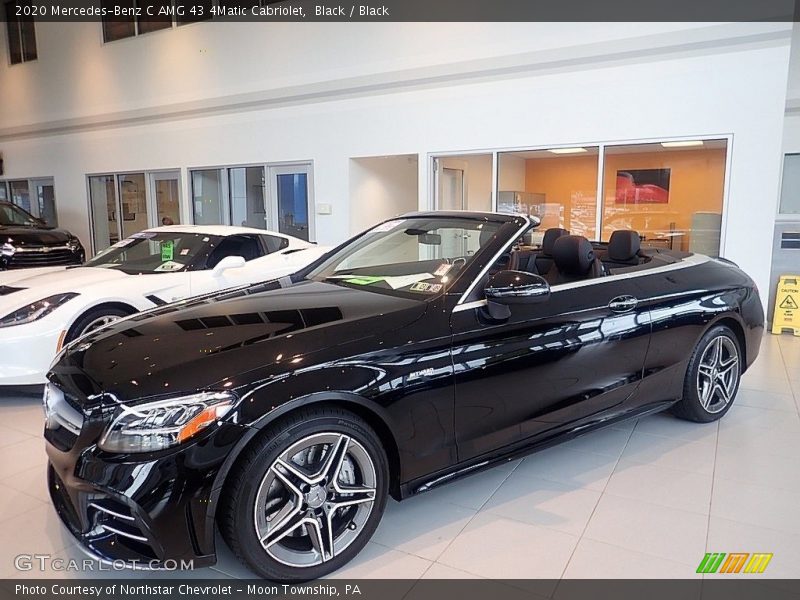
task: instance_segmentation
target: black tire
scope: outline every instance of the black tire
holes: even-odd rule
[[[302,581],[318,578],[337,570],[356,556],[372,536],[383,514],[387,500],[389,471],[387,458],[380,439],[363,419],[347,411],[334,407],[310,407],[293,413],[271,425],[240,456],[223,488],[218,524],[224,540],[243,564],[259,575],[268,579]],[[281,480],[281,474],[291,475],[278,463],[308,440],[323,440],[327,436],[340,436],[346,449],[333,473],[340,484],[345,460],[350,461],[350,474],[369,471],[371,484],[358,489],[368,489],[374,484],[373,502],[331,510],[329,503],[347,499],[331,489],[332,482],[323,480],[321,485],[312,487],[295,478],[306,491],[302,498]],[[305,560],[319,560],[324,553],[316,550],[323,538],[319,537],[314,545],[311,532],[316,530],[322,536],[328,514],[339,515],[339,533],[334,533],[334,539],[348,544],[321,563],[298,566],[292,554],[289,561],[276,559],[278,553],[302,552]],[[303,457],[303,462],[312,464],[301,468],[304,474],[324,471],[315,466],[325,464],[336,442],[312,446]],[[291,524],[282,529],[268,520],[278,524],[281,510],[298,505],[297,518],[319,518],[319,529],[303,526],[293,529]],[[279,537],[267,550],[260,538],[271,535],[272,528],[292,534]],[[282,491],[277,495],[290,496],[300,501],[268,500],[276,488]],[[319,488],[323,488],[323,505],[313,509]],[[375,469],[358,467],[366,454]],[[263,511],[256,508],[261,497],[266,498]],[[310,461],[315,448],[320,448],[316,455],[317,464]],[[266,529],[258,530],[260,513]],[[355,451],[361,458],[350,456]]]
[[[729,327],[718,324],[705,333],[696,346],[689,361],[684,383],[682,399],[672,407],[672,412],[679,418],[696,422],[706,423],[718,420],[730,410],[739,388],[742,366],[742,351],[737,337]],[[711,357],[715,351],[715,346],[720,350],[720,365],[711,367]],[[703,368],[703,376],[699,373]]]
[[[87,328],[92,324],[97,321],[104,318],[117,319],[131,315],[134,311],[112,306],[105,307],[101,306],[90,310],[80,316],[70,328],[65,339],[66,344],[76,339],[85,333]]]

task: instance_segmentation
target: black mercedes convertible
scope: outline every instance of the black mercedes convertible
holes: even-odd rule
[[[561,229],[546,230],[541,245],[530,244],[535,218],[489,213],[413,213],[382,223],[343,244],[294,276],[167,305],[129,317],[71,343],[53,364],[45,394],[49,489],[58,513],[86,550],[98,557],[154,567],[191,559],[197,567],[215,562],[214,525],[234,551],[254,572],[271,579],[310,579],[328,574],[354,557],[375,531],[389,494],[398,499],[429,490],[457,478],[615,422],[671,408],[677,417],[699,422],[718,420],[732,407],[742,373],[757,358],[765,318],[755,283],[729,260],[641,246],[637,232],[616,230],[607,243],[594,243]]]

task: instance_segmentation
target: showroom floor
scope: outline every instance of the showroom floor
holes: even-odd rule
[[[797,577],[800,560],[800,416],[800,338],[765,336],[759,360],[745,376],[735,405],[721,422],[705,425],[682,422],[668,415],[657,415],[595,433],[399,503],[391,500],[382,524],[363,552],[335,577],[420,578],[582,578],[593,577],[692,578],[705,552],[771,552],[775,554],[763,577]],[[37,399],[4,399],[0,411],[0,577],[73,576],[65,573],[16,572],[13,557],[19,554],[51,554],[64,557],[82,557],[50,508],[45,487],[41,408]],[[186,577],[250,577],[221,543],[221,558],[216,567],[182,575]],[[127,571],[104,576],[155,576]],[[160,578],[177,574],[159,573]]]

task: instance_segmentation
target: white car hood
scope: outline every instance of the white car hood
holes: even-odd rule
[[[0,296],[0,316],[29,304],[53,295],[75,291],[85,292],[88,286],[96,285],[103,286],[116,281],[133,277],[117,270],[93,267],[77,267],[65,269],[35,269],[41,273],[13,281],[13,287],[25,288],[18,291]],[[4,280],[0,280],[0,285],[7,285]]]
[[[0,271],[0,286],[10,286],[16,284],[20,281],[38,276],[42,274],[64,271],[67,267],[46,267]]]

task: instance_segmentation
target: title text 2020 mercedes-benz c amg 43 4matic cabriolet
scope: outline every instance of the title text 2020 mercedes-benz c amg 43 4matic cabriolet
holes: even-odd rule
[[[558,229],[547,230],[540,248],[528,244],[536,219],[512,215],[461,212],[412,214],[376,225],[292,276],[158,307],[88,334],[63,350],[50,370],[45,400],[50,492],[58,513],[83,546],[99,557],[154,563],[193,558],[195,566],[213,563],[215,524],[235,553],[258,575],[277,579],[312,579],[330,573],[354,557],[373,534],[390,494],[399,500],[464,475],[613,422],[669,408],[679,417],[700,422],[716,420],[732,407],[741,374],[756,357],[763,331],[763,308],[753,281],[729,261],[662,249],[643,249],[637,232],[619,231],[603,245]]]

